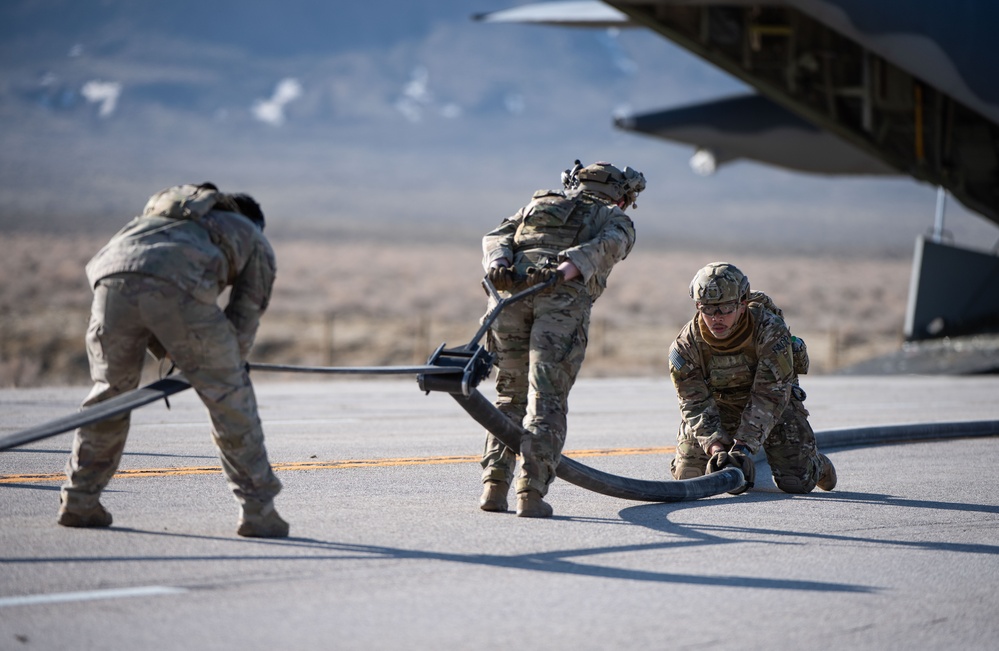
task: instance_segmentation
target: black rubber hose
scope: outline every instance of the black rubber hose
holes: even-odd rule
[[[828,430],[816,432],[816,439],[821,450],[862,445],[888,444],[960,437],[994,436],[999,435],[999,421],[967,421],[963,422],[927,423],[874,426]]]
[[[689,501],[712,496],[738,489],[745,481],[743,474],[738,468],[732,467],[694,479],[665,481],[657,481],[632,479],[600,471],[563,456],[555,472],[559,478],[591,491],[617,498],[651,502],[674,502]],[[526,433],[520,426],[513,423],[476,389],[467,396],[457,393],[450,394],[473,419],[512,449],[519,450],[521,437]]]

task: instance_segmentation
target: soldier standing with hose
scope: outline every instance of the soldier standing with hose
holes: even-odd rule
[[[808,372],[807,351],[802,340],[791,336],[779,310],[764,292],[751,292],[749,280],[736,266],[726,262],[714,262],[700,269],[690,283],[690,293],[698,314],[680,331],[669,352],[670,375],[678,395],[681,417],[675,455],[670,468],[675,480],[696,478],[734,464],[742,469],[747,483],[732,494],[742,493],[753,486],[755,471],[752,456],[763,447],[777,487],[788,493],[809,493],[817,486],[829,492],[838,483],[835,468],[827,456],[819,453],[804,404],[805,394],[798,384],[798,375]]]
[[[483,237],[483,265],[491,282],[499,292],[513,293],[532,285],[554,279],[554,285],[505,308],[489,331],[489,345],[497,357],[497,408],[514,423],[522,424],[527,433],[516,451],[488,433],[482,460],[484,489],[480,499],[481,510],[503,512],[508,509],[507,496],[514,474],[518,452],[523,458],[516,484],[518,517],[550,517],[554,509],[543,499],[554,480],[565,440],[568,395],[584,358],[591,306],[604,290],[612,267],[627,256],[635,242],[634,225],[623,209],[636,206],[637,195],[645,189],[645,176],[627,166],[623,170],[603,161],[584,167],[577,160],[573,168],[562,173],[563,190],[542,190],[534,193],[532,201]]]

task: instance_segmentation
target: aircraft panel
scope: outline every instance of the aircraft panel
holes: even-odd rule
[[[696,146],[697,150],[690,163],[698,174],[712,173],[717,166],[731,161],[747,159],[801,172],[831,175],[898,175],[897,171],[876,158],[804,120],[766,98],[756,95],[745,95],[668,110],[623,116],[614,120],[619,128]]]
[[[910,2],[899,12],[894,3],[853,0],[773,0],[761,3],[744,0],[620,0],[607,3],[754,87],[762,95],[905,174],[947,189],[957,200],[992,221],[999,224],[999,92],[991,81],[999,70],[999,53],[987,46],[990,27],[999,24],[999,4],[968,2],[948,3]]]

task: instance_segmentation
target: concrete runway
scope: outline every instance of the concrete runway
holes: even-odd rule
[[[122,467],[102,499],[116,520],[109,530],[71,530],[55,525],[59,486],[71,439],[68,433],[0,454],[0,649],[518,649],[996,649],[999,630],[999,447],[995,438],[956,438],[907,444],[825,449],[839,470],[837,490],[790,497],[763,480],[751,493],[670,504],[625,502],[557,481],[549,495],[556,517],[546,521],[479,511],[481,430],[446,394],[424,395],[412,380],[283,382],[255,375],[270,455],[286,488],[276,504],[293,528],[288,540],[249,540],[234,535],[238,510],[221,475],[203,409],[191,390],[136,412]],[[583,380],[573,390],[567,455],[592,467],[630,477],[665,480],[678,422],[675,394],[666,379]],[[999,377],[804,377],[815,430],[886,424],[999,420]],[[73,412],[88,390],[87,388],[0,390],[0,436]]]

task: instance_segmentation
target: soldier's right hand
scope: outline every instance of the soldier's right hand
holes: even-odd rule
[[[515,270],[509,266],[494,266],[489,268],[487,275],[490,282],[497,291],[511,291],[515,285],[517,281]]]

